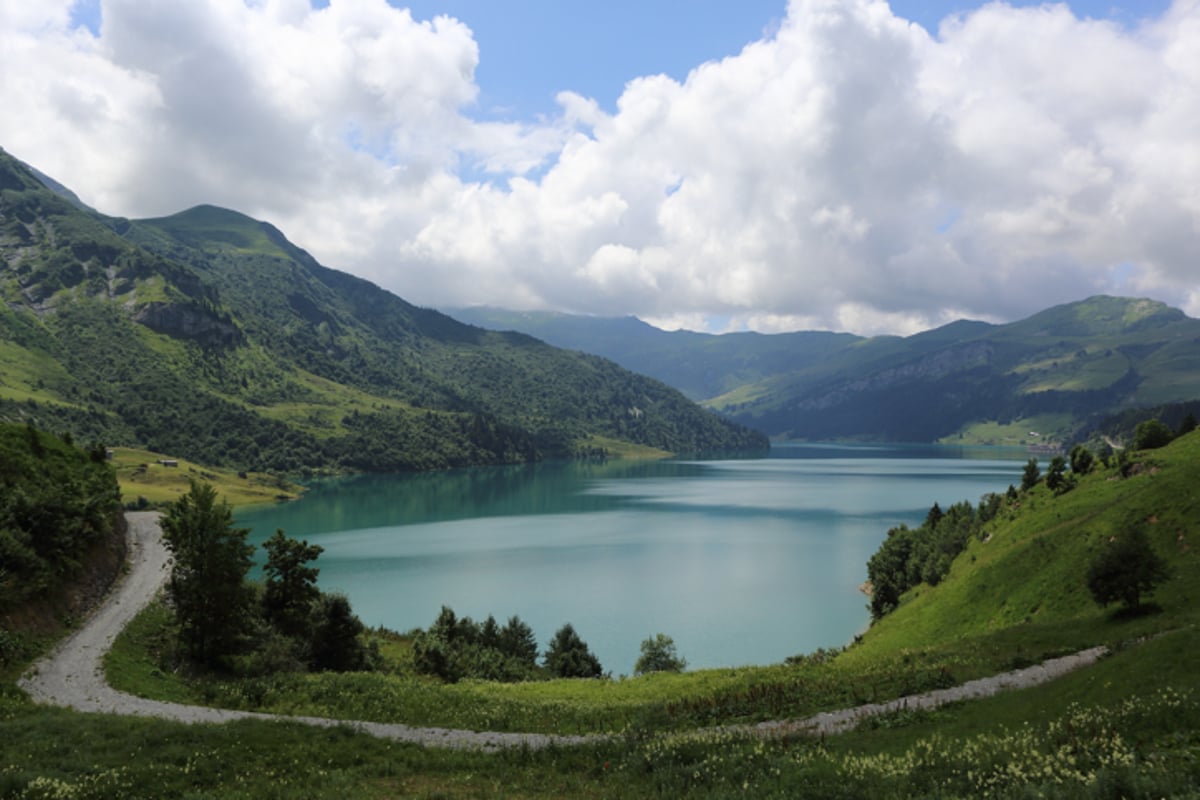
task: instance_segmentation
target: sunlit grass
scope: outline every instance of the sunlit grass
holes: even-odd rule
[[[265,504],[294,499],[302,493],[303,488],[291,482],[263,473],[243,472],[201,465],[167,454],[160,454],[145,450],[116,446],[111,462],[116,472],[124,503],[138,503],[141,497],[151,506],[162,506],[173,502],[189,491],[191,479],[211,483],[220,497],[234,507]],[[174,461],[177,466],[165,466],[162,460]]]

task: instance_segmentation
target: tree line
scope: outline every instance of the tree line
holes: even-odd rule
[[[323,548],[287,537],[280,529],[263,544],[267,554],[262,585],[248,581],[254,547],[247,542],[248,529],[233,527],[231,507],[218,499],[212,485],[193,481],[190,490],[171,506],[161,521],[165,543],[175,558],[166,593],[174,612],[183,656],[207,668],[236,673],[257,674],[300,669],[343,671],[370,669],[379,657],[361,638],[364,628],[344,595],[324,593],[316,587],[319,570],[313,565]]]

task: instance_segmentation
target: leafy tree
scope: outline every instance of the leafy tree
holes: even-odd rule
[[[182,643],[190,656],[203,664],[215,666],[224,658],[237,652],[252,618],[253,589],[246,581],[254,548],[245,541],[249,530],[233,528],[231,510],[227,503],[216,501],[216,491],[210,484],[192,481],[190,491],[170,506],[162,521],[165,543],[174,556],[174,564],[167,587],[179,624]]]
[[[1075,445],[1071,450],[1069,454],[1070,466],[1072,473],[1080,476],[1088,474],[1094,466],[1094,457],[1090,450],[1081,445]]]
[[[1028,491],[1038,484],[1041,478],[1041,475],[1037,459],[1032,457],[1027,463],[1023,472],[1021,487],[1021,491]]]
[[[545,667],[555,676],[565,678],[587,678],[600,677],[603,670],[598,659],[579,636],[571,624],[567,623],[556,632],[544,656]]]
[[[1087,571],[1086,582],[1090,592],[1097,603],[1105,607],[1114,602],[1121,601],[1128,610],[1139,609],[1143,595],[1151,594],[1155,587],[1168,578],[1170,573],[1167,563],[1154,550],[1142,526],[1134,526],[1108,543],[1092,561]]]
[[[308,564],[317,559],[323,551],[322,547],[287,537],[281,529],[262,544],[267,553],[267,560],[264,569],[266,580],[263,598],[263,610],[267,620],[282,633],[290,637],[302,636],[308,630],[314,604],[322,594],[316,585],[319,569]]]
[[[678,656],[673,638],[661,633],[642,641],[640,648],[641,653],[636,663],[634,673],[640,675],[652,672],[682,672],[686,667],[686,660]]]
[[[886,539],[868,561],[868,579],[871,585],[870,611],[874,620],[880,619],[899,604],[900,597],[911,585],[908,578],[908,566],[914,543],[914,533],[905,525],[901,525],[888,531]]]
[[[1156,449],[1170,443],[1175,436],[1169,427],[1156,418],[1140,422],[1135,429],[1132,449],[1137,450]]]

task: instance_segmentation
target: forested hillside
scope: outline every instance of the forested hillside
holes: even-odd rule
[[[528,336],[487,332],[413,306],[367,282],[322,266],[271,226],[231,211],[204,206],[164,219],[134,221],[104,217],[50,191],[24,165],[0,151],[0,359],[0,419],[31,422],[88,441],[127,444],[235,468],[292,471],[313,469],[406,470],[511,462],[600,452],[629,442],[676,453],[765,448],[765,439],[697,407],[675,390],[597,357],[558,350]]]
[[[21,642],[10,617],[22,613],[28,602],[48,602],[55,607],[70,605],[65,588],[81,574],[94,552],[121,547],[120,497],[114,472],[106,465],[104,450],[86,452],[57,437],[30,427],[0,423],[0,666],[21,655]],[[121,559],[111,556],[102,558],[114,573]],[[21,627],[33,627],[27,618]]]
[[[483,308],[456,310],[453,314],[474,324],[533,333],[554,344],[597,353],[667,382],[740,422],[779,438],[921,441],[945,440],[1028,445],[1048,438],[1068,443],[1106,416],[1126,409],[1200,399],[1200,322],[1156,301],[1101,296],[1048,309],[1021,321],[1000,325],[961,321],[908,337],[882,336],[870,338],[819,332],[773,334],[665,332],[634,319],[602,319],[541,312],[522,313]]]

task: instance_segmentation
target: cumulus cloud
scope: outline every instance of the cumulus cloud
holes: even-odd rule
[[[883,0],[793,0],[779,25],[737,54],[698,66],[682,81],[650,75],[628,82],[613,114],[565,87],[554,119],[479,122],[474,118],[479,51],[466,20],[418,20],[381,0],[334,0],[318,11],[305,0],[103,1],[99,35],[70,26],[71,3],[0,0],[0,145],[63,181],[105,212],[135,216],[167,214],[203,201],[224,204],[270,220],[327,264],[363,275],[415,302],[431,305],[489,304],[643,316],[664,322],[768,330],[809,327],[905,333],[962,316],[1002,320],[1098,292],[1149,294],[1200,314],[1195,255],[1200,247],[1200,60],[1200,0],[1177,0],[1164,16],[1133,29],[1076,17],[1065,4],[1019,9],[997,2],[945,20],[936,36],[894,15]]]

